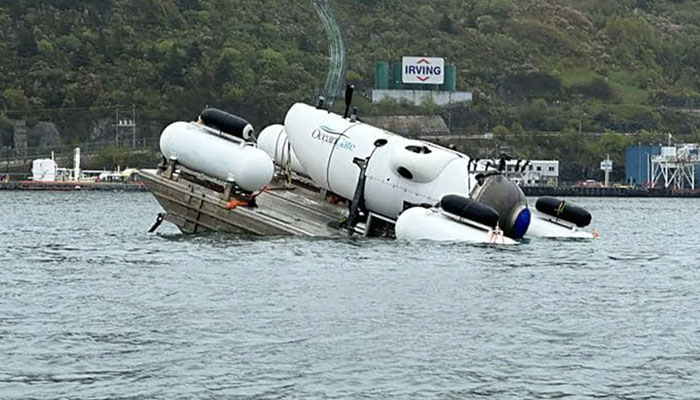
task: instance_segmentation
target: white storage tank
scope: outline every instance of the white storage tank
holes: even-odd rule
[[[56,179],[57,168],[57,164],[54,160],[50,159],[35,159],[32,164],[32,180],[39,182],[54,182]]]
[[[210,128],[196,123],[180,122],[174,122],[165,128],[160,137],[160,148],[163,155],[170,160],[174,160],[189,168],[226,182],[233,182],[244,190],[252,192],[263,188],[271,181],[274,171],[274,165],[270,158],[264,151],[244,142],[235,142],[218,136],[216,131],[210,132]]]
[[[269,126],[262,130],[258,136],[257,142],[258,148],[266,152],[278,166],[283,167],[290,165],[293,171],[302,175],[308,175],[297,158],[290,144],[283,125],[277,124]]]

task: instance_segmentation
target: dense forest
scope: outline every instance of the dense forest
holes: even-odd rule
[[[561,132],[562,143],[583,143],[577,132],[611,132],[595,143],[596,151],[615,150],[631,141],[657,141],[666,131],[696,141],[700,128],[700,50],[700,4],[693,0],[438,0],[427,3],[419,0],[330,0],[347,45],[348,68],[346,79],[363,91],[372,87],[375,60],[398,61],[402,55],[440,55],[458,66],[458,89],[475,92],[475,102],[449,111],[457,133],[492,132],[501,141],[542,147],[527,137],[530,132]],[[295,101],[311,101],[324,82],[328,61],[328,40],[311,1],[288,2],[277,0],[3,0],[0,4],[0,129],[11,119],[45,120],[59,124],[65,140],[85,140],[95,120],[112,117],[115,107],[136,107],[139,119],[157,126],[170,120],[193,117],[207,103],[243,114],[258,126],[281,120],[287,107]],[[415,108],[389,102],[373,106],[360,98],[361,112],[376,114],[399,113],[446,113],[430,104]],[[635,133],[632,138],[614,133]],[[555,156],[567,156],[557,149]],[[575,148],[568,156],[578,156]]]

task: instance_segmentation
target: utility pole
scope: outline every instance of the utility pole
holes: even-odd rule
[[[131,123],[132,127],[132,149],[136,149],[136,129],[135,110],[135,106],[136,105],[132,104],[132,119]]]
[[[6,158],[5,161],[6,166],[5,170],[6,174],[5,178],[8,183],[9,181],[9,165],[10,151],[11,147],[9,146],[3,146],[3,150],[5,150],[5,154]]]
[[[119,108],[116,109],[115,114],[115,144],[119,147],[120,137],[122,134],[122,129],[126,130],[124,133],[128,136],[130,128],[132,136],[132,148],[136,148],[136,134],[135,111],[135,105],[132,103],[131,118],[127,117],[123,119],[120,119],[119,114]],[[125,139],[124,144],[128,147],[128,139]]]
[[[612,160],[610,160],[609,154],[606,154],[606,159],[601,162],[601,170],[603,170],[605,175],[605,178],[604,187],[609,187],[609,183],[610,173],[611,172],[613,168],[613,164]]]
[[[117,148],[119,145],[119,110],[117,106],[115,113],[116,113],[115,118],[115,144]]]

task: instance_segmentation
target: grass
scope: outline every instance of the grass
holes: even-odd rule
[[[623,104],[633,104],[640,105],[645,103],[648,99],[650,94],[648,90],[641,88],[637,79],[633,74],[625,70],[617,70],[609,73],[608,77],[612,85],[619,89]]]
[[[565,87],[569,88],[579,85],[585,85],[591,83],[594,79],[599,78],[607,79],[610,84],[618,90],[621,103],[633,105],[644,105],[650,96],[649,90],[640,87],[639,81],[635,74],[626,70],[617,70],[609,72],[606,77],[597,73],[586,67],[580,67],[564,70],[561,76],[562,82]]]
[[[565,87],[570,88],[577,85],[583,85],[587,84],[591,82],[597,77],[605,78],[593,71],[587,67],[580,67],[564,70],[561,75],[562,82]]]

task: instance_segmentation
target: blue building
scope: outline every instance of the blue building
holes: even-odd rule
[[[637,145],[628,147],[626,150],[625,161],[625,181],[627,184],[642,185],[650,181],[649,172],[651,167],[650,156],[661,154],[661,146],[657,145],[645,145],[639,144]]]
[[[648,175],[652,169],[651,158],[662,154],[662,145],[644,145],[638,144],[627,148],[625,158],[625,183],[632,185],[639,185],[644,186],[653,179]],[[696,145],[677,145],[676,150],[681,149],[687,149],[691,146],[687,156],[695,160],[700,159],[700,151]],[[693,168],[695,177],[695,186],[700,188],[700,163],[696,163]],[[673,152],[674,156],[677,153]]]

